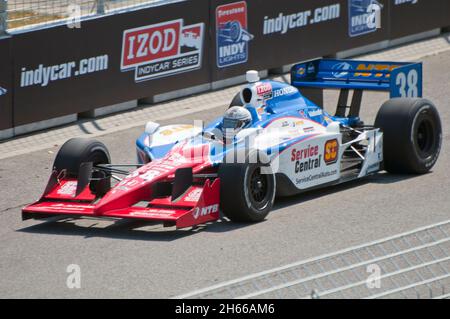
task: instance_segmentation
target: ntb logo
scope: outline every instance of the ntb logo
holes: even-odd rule
[[[201,67],[203,43],[204,23],[199,23],[194,25],[184,26],[182,18],[157,24],[126,30],[123,35],[121,66],[121,71],[135,70],[135,81],[142,81],[197,69]]]
[[[375,0],[348,0],[349,14],[349,36],[354,37],[374,32],[381,27],[381,13],[383,6],[379,1]]]
[[[216,8],[216,28],[217,32],[216,36],[217,40],[217,66],[220,68],[247,62],[248,58],[248,43],[255,37],[248,32],[247,11],[247,5],[245,1],[242,1],[220,6]]]

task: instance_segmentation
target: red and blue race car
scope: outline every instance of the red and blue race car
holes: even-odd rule
[[[271,209],[277,196],[289,196],[313,189],[333,185],[360,178],[385,170],[392,173],[420,174],[427,173],[437,161],[442,143],[441,122],[436,107],[428,100],[422,98],[422,65],[418,63],[403,63],[320,59],[295,65],[291,72],[291,84],[268,80],[261,81],[256,71],[248,71],[247,77],[248,82],[235,97],[223,116],[205,126],[184,124],[163,126],[150,121],[146,126],[145,131],[137,140],[138,163],[134,165],[112,165],[106,146],[96,140],[75,138],[66,142],[57,154],[49,182],[41,198],[23,209],[23,219],[48,217],[56,215],[78,217],[82,216],[124,218],[161,222],[166,226],[189,227],[217,220],[223,215],[233,221],[256,222],[264,220]],[[390,92],[391,99],[380,106],[374,125],[365,124],[359,116],[363,92],[367,90]],[[338,89],[340,93],[335,114],[329,114],[322,108],[323,89]],[[349,102],[349,91],[354,92]]]

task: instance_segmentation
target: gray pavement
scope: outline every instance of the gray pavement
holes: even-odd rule
[[[174,296],[236,278],[317,256],[450,219],[450,150],[450,112],[448,99],[450,78],[450,51],[424,58],[425,96],[435,102],[441,115],[444,129],[444,142],[441,156],[432,173],[421,176],[403,176],[380,174],[360,181],[277,201],[275,209],[265,222],[250,225],[236,224],[226,221],[217,222],[195,230],[174,230],[135,222],[84,220],[57,222],[21,221],[20,208],[39,197],[48,177],[57,146],[11,157],[0,160],[0,297],[61,297],[66,298],[89,297],[150,298]],[[139,126],[98,136],[109,147],[115,162],[134,162],[134,140],[143,129]],[[210,119],[221,114],[226,107],[225,103],[207,110],[161,121],[162,123],[189,122],[195,119]],[[370,124],[385,95],[372,93],[365,96],[362,117]],[[67,289],[67,267],[72,263],[81,267],[81,289]],[[326,101],[335,96],[329,94]]]

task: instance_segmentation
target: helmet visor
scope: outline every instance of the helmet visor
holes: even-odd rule
[[[241,120],[236,119],[224,118],[223,121],[223,129],[233,129],[233,130],[241,128],[245,125],[245,122]]]

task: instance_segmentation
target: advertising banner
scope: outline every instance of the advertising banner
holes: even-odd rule
[[[450,1],[448,0],[442,0],[443,4],[443,21],[442,26],[445,27],[450,27]]]
[[[10,47],[11,42],[11,38],[7,37],[2,37],[4,38],[0,38],[0,130],[11,128],[13,127],[12,118],[12,61]]]
[[[211,0],[211,23],[214,46],[212,50],[213,81],[243,74],[248,69],[267,69],[303,60],[335,53],[339,51],[381,41],[387,39],[389,35],[388,1],[364,0],[306,0],[302,1],[278,0],[274,6],[274,2],[261,0],[234,1],[224,0]]]
[[[418,33],[445,26],[445,15],[450,15],[449,0],[394,0],[390,2],[391,38],[393,39]]]
[[[65,115],[87,111],[96,108],[203,84],[210,82],[209,61],[209,11],[208,0],[197,0],[194,7],[190,1],[184,1],[83,21],[78,26],[71,24],[13,35],[15,106],[14,125],[20,125]]]

